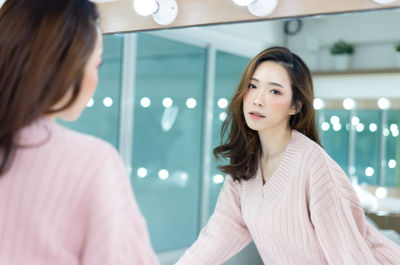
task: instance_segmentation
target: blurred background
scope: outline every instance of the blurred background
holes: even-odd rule
[[[66,126],[101,138],[113,144],[120,152],[130,176],[133,189],[143,214],[147,220],[153,246],[163,264],[173,264],[193,242],[213,211],[222,184],[226,176],[218,170],[212,151],[220,142],[220,131],[231,97],[248,62],[261,50],[274,45],[286,46],[305,60],[313,74],[316,99],[313,106],[317,111],[317,123],[323,146],[348,175],[360,198],[368,219],[390,238],[400,244],[400,173],[399,169],[400,81],[400,51],[395,50],[400,41],[400,9],[277,20],[121,34],[104,36],[104,61],[100,71],[99,87],[79,120],[73,123],[59,122]],[[262,264],[254,245],[250,246],[225,264]]]

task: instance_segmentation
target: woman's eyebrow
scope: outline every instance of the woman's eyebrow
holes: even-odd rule
[[[274,82],[269,82],[268,84],[275,86],[276,86],[280,87],[284,89],[286,88],[282,85],[278,83]]]

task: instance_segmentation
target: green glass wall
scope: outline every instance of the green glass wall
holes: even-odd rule
[[[213,120],[212,129],[212,150],[209,151],[212,157],[211,161],[210,187],[209,214],[213,213],[218,195],[226,175],[216,167],[227,163],[223,160],[217,162],[214,158],[213,149],[219,145],[220,145],[221,129],[222,124],[225,119],[228,104],[230,103],[234,93],[237,88],[242,75],[250,59],[243,57],[223,52],[216,52],[215,88],[214,95]]]
[[[137,199],[147,220],[153,244],[157,252],[188,246],[196,239],[199,227],[200,179],[202,135],[202,126],[204,103],[205,69],[206,49],[195,47],[146,34],[138,34],[135,110],[132,161],[132,181]]]
[[[136,198],[147,221],[153,246],[157,252],[161,252],[189,246],[196,238],[200,230],[200,220],[202,165],[203,130],[205,111],[205,103],[206,65],[207,49],[159,37],[151,34],[137,34],[136,71],[131,73],[135,79],[133,128],[132,139],[131,179]],[[388,186],[399,186],[399,136],[400,110],[387,110],[386,123],[382,124],[382,110],[355,110],[352,115],[350,111],[339,109],[326,109],[317,111],[317,123],[323,147],[343,169],[347,174],[349,170],[349,131],[353,116],[357,117],[354,138],[354,173],[359,183],[378,184],[380,158],[384,157],[384,184]],[[123,36],[112,35],[104,37],[104,61],[100,71],[100,82],[94,97],[78,121],[71,123],[62,123],[71,128],[100,137],[118,148],[118,140],[120,124],[120,111],[123,47]],[[220,144],[221,125],[225,117],[228,104],[250,59],[217,50],[216,55],[212,129],[212,148],[207,152],[211,157],[213,148]],[[212,156],[210,170],[208,212],[209,216],[213,211],[220,189],[226,176],[216,168],[225,161],[216,162]],[[382,150],[381,142],[386,146]]]

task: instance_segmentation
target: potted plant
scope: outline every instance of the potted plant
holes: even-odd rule
[[[396,63],[397,67],[400,67],[400,43],[399,41],[396,45],[395,43],[396,57]]]
[[[342,40],[339,40],[332,45],[330,49],[330,53],[332,54],[334,58],[335,68],[337,70],[347,70],[349,65],[350,56],[354,53],[354,47],[353,45]]]

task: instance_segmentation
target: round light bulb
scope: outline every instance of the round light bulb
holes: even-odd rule
[[[278,0],[257,0],[248,5],[248,10],[255,16],[261,17],[265,17],[271,14],[276,8]]]
[[[347,98],[343,100],[343,106],[346,110],[350,110],[354,108],[355,108],[355,102],[354,100],[350,98]]]
[[[319,98],[315,98],[313,101],[313,106],[315,110],[319,110],[323,108],[324,106],[325,105],[323,100]]]
[[[178,6],[176,1],[174,0],[158,0],[158,8],[153,14],[153,18],[156,23],[160,25],[168,25],[172,23],[176,18],[178,13]]]
[[[233,0],[234,3],[240,6],[247,6],[252,3],[256,1],[257,0]]]
[[[369,128],[369,129],[371,132],[375,132],[377,129],[377,124],[373,123],[370,123]]]
[[[143,108],[147,108],[151,105],[151,101],[150,98],[146,97],[142,97],[144,98],[141,98],[140,103]]]
[[[383,187],[378,187],[380,188],[377,188],[375,192],[375,196],[379,199],[383,199],[384,198],[388,195],[388,191],[387,189]]]
[[[375,3],[383,5],[394,3],[396,0],[373,0]]]
[[[156,0],[134,0],[133,5],[135,10],[139,15],[143,16],[147,16],[152,14],[156,12],[158,8],[158,4]]]
[[[173,100],[169,97],[165,97],[162,101],[162,105],[166,108],[170,108],[173,104]]]
[[[379,102],[377,103],[379,108],[383,110],[386,109],[390,108],[390,104],[391,105],[389,100],[386,98],[381,98],[377,101]]]

